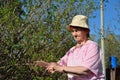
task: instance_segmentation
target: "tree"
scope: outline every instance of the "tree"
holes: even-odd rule
[[[110,56],[116,56],[118,60],[117,62],[119,67],[120,66],[119,61],[120,63],[119,57],[120,57],[119,53],[120,55],[120,50],[119,52],[120,48],[120,44],[116,37],[116,35],[112,33],[108,33],[110,34],[107,34],[105,38],[105,43],[104,41],[105,45],[105,60],[106,68],[110,68]],[[99,42],[100,44],[100,39]]]
[[[97,9],[96,0],[92,1],[86,0],[87,1],[81,0],[68,0],[70,1],[62,0],[19,0],[21,1],[13,0],[1,0],[0,2],[4,3],[5,4],[1,4],[0,9],[0,37],[0,77],[1,80],[57,80],[58,78],[64,80],[66,79],[65,75],[59,74],[55,74],[51,75],[49,74],[44,72],[42,68],[37,68],[29,64],[36,60],[54,61],[58,61],[65,53],[71,46],[75,45],[75,42],[71,36],[69,30],[68,32],[65,26],[69,24],[73,16],[80,13],[89,16],[93,16],[91,15],[90,15],[93,11]]]

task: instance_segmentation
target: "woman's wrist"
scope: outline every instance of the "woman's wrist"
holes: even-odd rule
[[[67,73],[66,68],[68,67],[64,66],[63,67],[63,71],[61,72]]]

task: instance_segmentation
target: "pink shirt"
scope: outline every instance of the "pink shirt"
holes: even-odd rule
[[[75,46],[70,49],[60,60],[59,62],[58,60],[58,64],[62,65],[63,66],[82,66],[87,68],[92,72],[87,74],[89,75],[74,76],[70,74],[68,74],[68,80],[104,80],[104,75],[102,73],[102,67],[100,55],[101,55],[100,52],[100,48],[99,48],[97,43],[90,40],[88,40],[85,44],[77,48],[75,48]]]

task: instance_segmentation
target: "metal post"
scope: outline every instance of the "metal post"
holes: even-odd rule
[[[101,15],[100,13],[101,17],[101,43],[102,57],[102,61],[103,69],[103,73],[105,76],[105,80],[106,80],[106,74],[105,61],[105,56],[104,43],[104,0],[101,0],[100,3],[100,9]]]

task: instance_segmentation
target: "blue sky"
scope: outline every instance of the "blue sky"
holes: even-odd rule
[[[104,25],[105,35],[109,27],[110,32],[117,34],[115,35],[120,35],[120,23],[118,23],[118,14],[116,10],[116,8],[119,8],[120,6],[119,2],[120,4],[120,0],[107,0],[109,1],[104,4],[105,5],[104,14]],[[91,34],[96,34],[98,38],[99,36],[100,38],[100,33],[99,35],[100,29],[100,24],[101,26],[100,21],[100,9],[91,14],[95,14],[96,16],[96,18],[89,19],[89,25],[91,30]],[[26,13],[26,15],[28,11],[27,8],[26,9],[23,5],[22,8]],[[22,18],[24,18],[26,17],[21,15]],[[23,2],[23,0],[19,0],[22,2]],[[119,11],[120,13],[120,8]],[[28,1],[30,0],[26,0]]]
[[[104,23],[105,35],[109,27],[110,31],[111,32],[117,34],[115,35],[120,35],[120,23],[118,23],[118,14],[116,10],[116,8],[119,8],[119,13],[120,11],[120,3],[119,5],[120,1],[120,0],[109,0],[107,1],[109,2],[105,3],[104,16]],[[97,33],[98,35],[99,30],[96,31],[96,27],[98,29],[100,29],[100,10],[98,10],[92,14],[95,14],[96,16],[96,18],[90,19],[89,22],[90,25],[96,25],[94,26],[90,26],[91,32],[91,34],[96,34]]]

